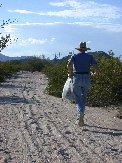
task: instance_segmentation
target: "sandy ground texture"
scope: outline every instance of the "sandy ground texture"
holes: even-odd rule
[[[78,127],[76,123],[76,112],[75,105],[65,101],[62,101],[62,99],[53,97],[46,94],[45,90],[47,83],[47,79],[44,75],[37,72],[33,73],[27,72],[19,72],[19,73],[6,81],[5,83],[0,84],[0,163],[4,162],[7,163],[122,163],[122,120],[114,117],[117,110],[106,110],[97,108],[87,107],[85,117],[85,125],[84,130]]]

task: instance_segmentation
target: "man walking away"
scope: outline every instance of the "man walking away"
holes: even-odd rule
[[[73,55],[69,60],[67,65],[68,71],[68,75],[71,79],[72,69],[73,66],[73,90],[75,98],[76,106],[78,113],[78,124],[80,127],[84,126],[84,118],[85,106],[87,95],[88,90],[90,83],[90,66],[92,65],[94,67],[95,71],[94,73],[91,73],[91,75],[95,76],[99,73],[99,69],[97,65],[97,63],[94,57],[86,52],[87,50],[91,50],[91,49],[86,47],[86,42],[80,42],[80,47],[76,48],[79,52],[79,53]]]

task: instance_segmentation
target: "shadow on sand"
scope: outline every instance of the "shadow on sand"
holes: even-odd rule
[[[20,98],[19,96],[1,96],[0,99],[0,104],[6,104],[19,103],[23,103],[27,104],[31,102],[29,101],[28,100],[24,98]]]
[[[21,88],[21,86],[17,86],[12,84],[4,83],[5,84],[0,84],[0,88],[7,88],[5,89],[11,88],[12,89],[17,88]]]
[[[99,126],[88,125],[86,124],[85,126],[90,128],[94,128],[94,130],[90,130],[86,128],[85,127],[84,131],[89,131],[95,133],[107,135],[114,136],[122,136],[122,130],[114,129],[101,127]],[[108,131],[98,131],[95,129],[110,130]]]

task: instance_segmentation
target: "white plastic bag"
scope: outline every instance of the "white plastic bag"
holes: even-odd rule
[[[64,98],[69,100],[72,101],[74,100],[73,87],[72,79],[70,78],[69,77],[66,81],[66,82],[63,89],[62,95],[62,99],[64,99]]]

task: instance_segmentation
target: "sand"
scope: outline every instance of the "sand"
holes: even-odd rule
[[[38,72],[30,73],[32,72],[19,72],[11,78],[6,80],[6,82],[0,84],[0,163],[68,163],[122,163],[122,120],[114,116],[118,110],[109,110],[97,108],[90,107],[86,107],[85,118],[85,127],[81,128],[77,126],[76,115],[76,111],[75,104],[72,104],[68,101],[62,101],[62,99],[51,96],[48,95],[45,90],[48,80],[45,75]]]

